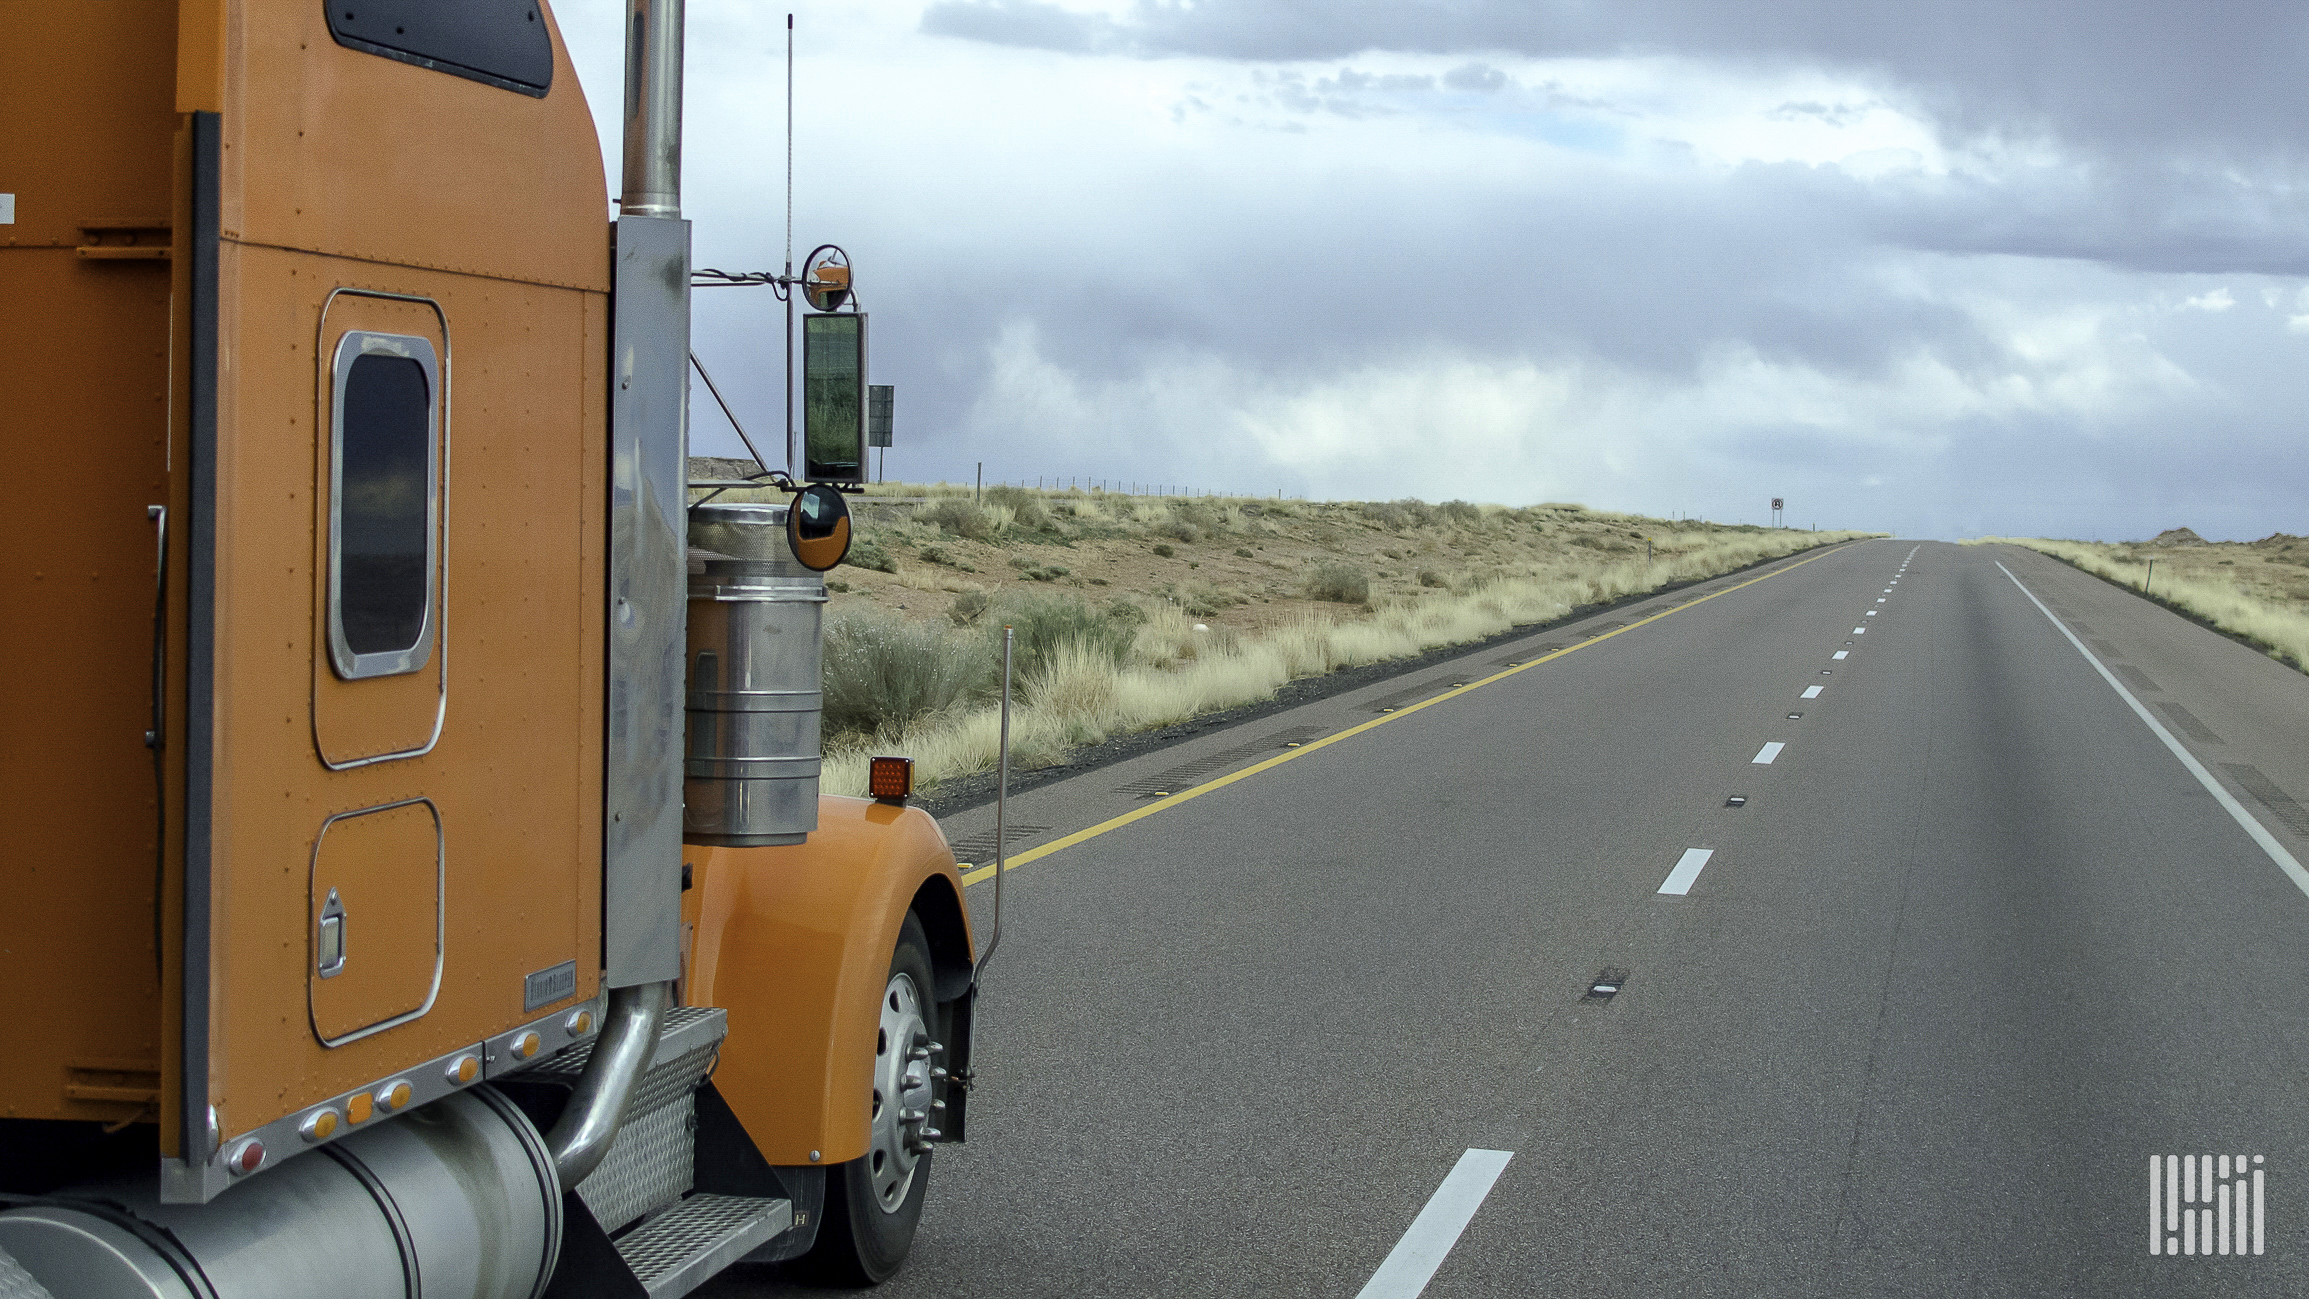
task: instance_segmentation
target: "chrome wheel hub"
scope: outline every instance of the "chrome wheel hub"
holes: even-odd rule
[[[930,1038],[921,991],[908,973],[892,975],[882,1000],[874,1069],[871,1134],[866,1164],[879,1206],[886,1213],[897,1211],[906,1199],[920,1163],[939,1134],[931,1122],[934,1110],[944,1107],[934,1100],[935,1058],[944,1047]]]

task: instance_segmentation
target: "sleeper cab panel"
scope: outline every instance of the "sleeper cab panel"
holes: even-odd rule
[[[222,256],[225,333],[237,350],[220,420],[215,789],[212,1095],[227,1139],[308,1104],[480,1040],[597,992],[600,858],[603,402],[605,303],[596,295],[228,244]],[[345,679],[331,650],[327,575],[332,443],[327,388],[339,312],[381,334],[442,340],[437,633],[421,670]],[[348,821],[330,819],[421,798],[439,818],[441,910],[439,991],[410,1017],[405,993],[343,996],[319,976],[327,887],[311,874]],[[325,760],[404,740],[439,715],[439,738],[420,753],[334,769]],[[577,961],[577,990],[549,1006],[525,1006],[525,976]],[[342,893],[345,979],[359,969],[374,924]],[[352,296],[342,289],[401,293],[438,306]]]
[[[337,45],[311,0],[225,0],[214,92],[180,86],[189,103],[221,112],[214,664],[208,1092],[225,1138],[595,994],[598,982],[608,286],[607,205],[592,118],[557,33],[551,93],[540,99]],[[416,671],[345,674],[331,653],[328,593],[333,349],[347,330],[425,339],[437,358],[438,544],[425,659]],[[385,987],[361,990],[357,979],[376,924],[398,932],[395,959],[417,964],[421,907],[375,922],[340,888],[342,973],[319,979],[334,841],[375,809],[421,799],[438,819],[440,981],[429,1008],[404,1022],[412,972],[396,967]],[[578,987],[560,1002],[525,1008],[524,977],[575,960]],[[329,1031],[387,1014],[388,1028],[323,1044]],[[422,873],[412,844],[386,856],[402,876]]]
[[[864,1154],[870,1135],[869,1102],[879,999],[887,983],[891,953],[910,904],[926,882],[942,878],[956,899],[962,895],[960,876],[934,820],[924,811],[829,795],[819,801],[819,828],[804,845],[758,848],[685,847],[693,882],[685,901],[692,942],[686,1001],[728,1010],[730,1029],[715,1077],[717,1087],[771,1165],[840,1164]],[[967,969],[968,951],[947,954]]]
[[[6,138],[0,190],[15,195],[15,224],[0,226],[0,438],[9,451],[9,502],[0,519],[0,666],[10,683],[0,777],[8,819],[0,834],[0,986],[17,1009],[0,1052],[0,1116],[118,1122],[152,1115],[162,1044],[154,913],[160,854],[150,699],[158,528],[147,507],[167,502],[170,262],[165,257],[171,216],[173,20],[130,5],[9,5],[0,49],[0,131]]]

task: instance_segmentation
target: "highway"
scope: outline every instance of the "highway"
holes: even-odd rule
[[[1014,799],[1004,938],[984,992],[970,1142],[938,1151],[921,1235],[890,1296],[1353,1296],[2264,1295],[2309,1291],[2309,837],[2309,678],[2092,577],[2018,548],[1875,540],[1778,562],[1051,785]],[[707,1289],[723,1298],[810,1293],[775,1270],[748,1270]],[[991,852],[991,806],[948,818],[948,837],[980,862]],[[2194,1194],[2206,1155],[2237,1205],[2200,1231]],[[2186,1207],[2162,1183],[2152,1228],[2151,1158],[2189,1156]],[[2249,1232],[2247,1167],[2265,1178]],[[992,884],[970,889],[983,936]]]

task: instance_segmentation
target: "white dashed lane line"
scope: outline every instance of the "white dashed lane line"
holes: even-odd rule
[[[1513,1155],[1510,1151],[1467,1149],[1376,1272],[1358,1294],[1358,1299],[1417,1299],[1486,1198]]]
[[[1658,894],[1682,896],[1687,894],[1704,867],[1712,856],[1713,849],[1687,849],[1658,890]]]
[[[1834,660],[1845,660],[1851,652],[1847,650],[1837,650],[1832,656]]]
[[[1820,697],[1823,692],[1824,687],[1817,685],[1813,685],[1804,690],[1801,697],[1804,699],[1812,699]]]
[[[1753,765],[1769,765],[1773,763],[1785,747],[1784,742],[1769,742],[1764,744],[1752,760]]]

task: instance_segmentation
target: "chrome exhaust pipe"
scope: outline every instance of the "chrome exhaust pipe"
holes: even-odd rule
[[[664,982],[611,989],[603,1029],[562,1114],[545,1140],[563,1191],[574,1190],[604,1159],[630,1110],[637,1084],[650,1066],[665,1016],[673,1004],[673,984]]]
[[[624,216],[680,217],[684,51],[684,0],[628,0],[621,211]]]

